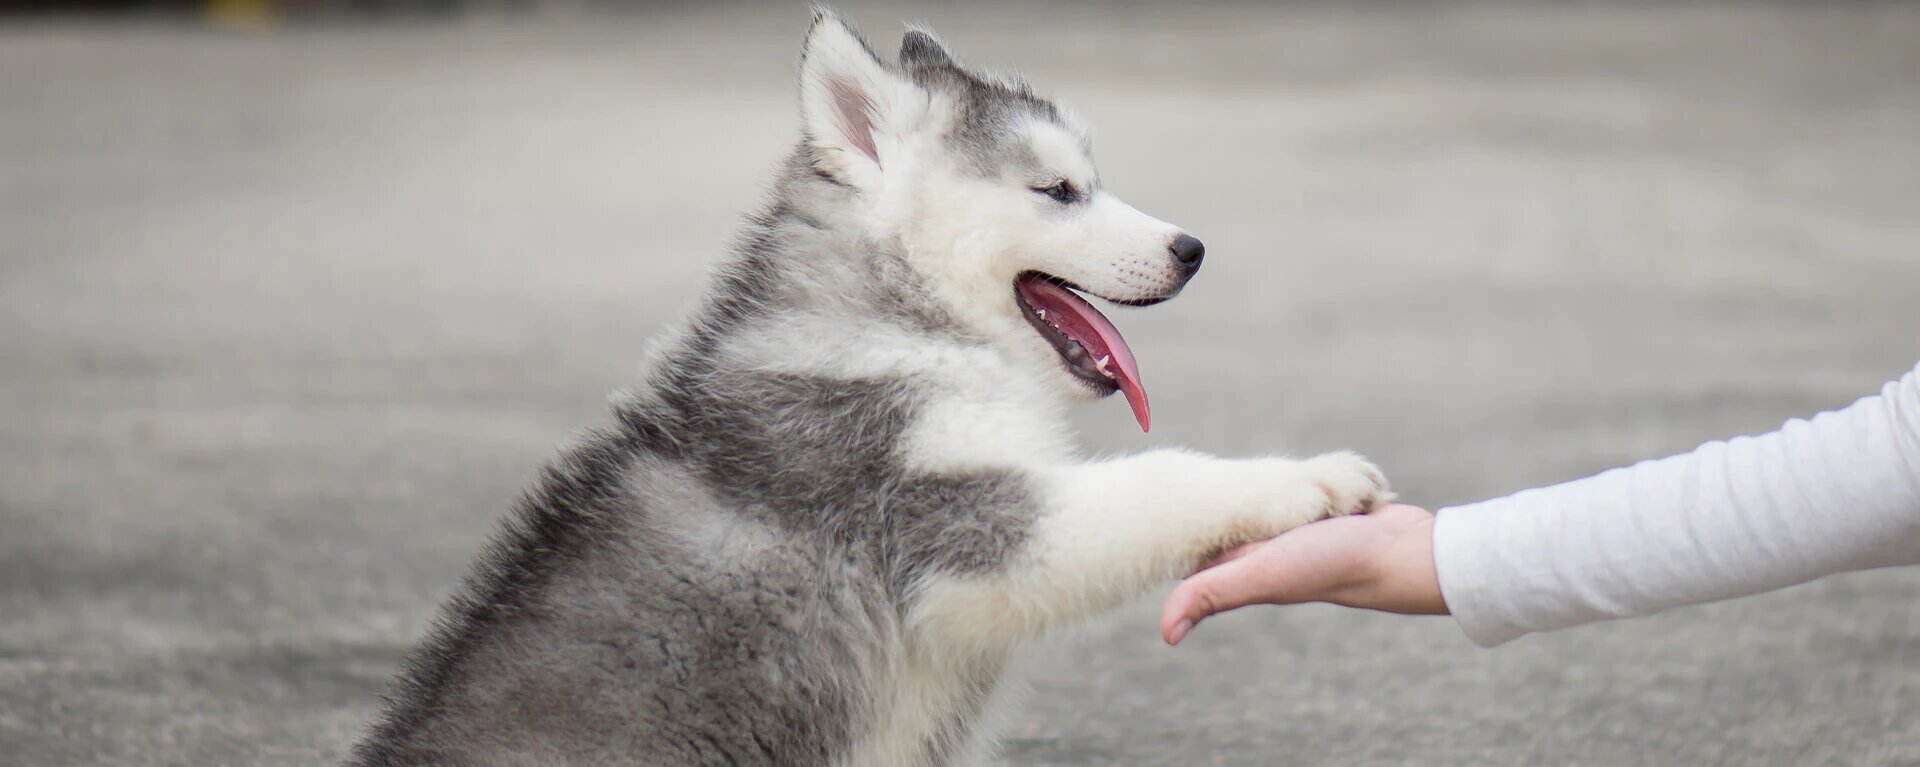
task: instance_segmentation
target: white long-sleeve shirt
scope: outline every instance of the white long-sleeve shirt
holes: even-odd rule
[[[1433,535],[1435,564],[1442,593],[1461,628],[1476,644],[1491,647],[1522,635],[1772,590],[1840,572],[1920,563],[1920,365],[1914,371],[1845,409],[1790,422],[1770,434],[1707,443],[1689,453],[1609,471],[1592,477],[1439,511]]]

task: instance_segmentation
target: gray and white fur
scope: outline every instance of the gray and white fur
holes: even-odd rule
[[[938,765],[978,763],[990,757],[1003,673],[1016,651],[1047,632],[1120,605],[1231,546],[1333,515],[1365,510],[1388,494],[1381,473],[1360,457],[1222,459],[1174,449],[1089,461],[1074,447],[1065,406],[1113,393],[1114,386],[1073,367],[1029,319],[1012,286],[1022,275],[1043,274],[1115,303],[1146,304],[1175,295],[1197,268],[1172,251],[1183,232],[1121,203],[1101,186],[1079,121],[1019,83],[963,69],[928,32],[908,31],[897,64],[884,64],[838,16],[816,10],[801,67],[803,139],[775,176],[765,209],[751,217],[702,308],[654,351],[645,383],[615,404],[613,421],[569,447],[520,503],[398,678],[386,709],[350,757],[353,765]]]

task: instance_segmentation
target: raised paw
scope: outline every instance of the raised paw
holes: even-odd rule
[[[1360,455],[1350,452],[1340,451],[1321,455],[1306,461],[1303,468],[1325,496],[1325,507],[1317,519],[1368,512],[1393,500],[1394,496],[1384,475],[1378,467]]]

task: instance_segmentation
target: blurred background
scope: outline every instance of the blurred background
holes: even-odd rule
[[[521,2],[8,2],[0,34],[0,764],[316,764],[339,759],[376,708],[383,686],[499,516],[570,431],[603,420],[608,392],[634,380],[645,341],[686,309],[797,130],[792,77],[807,13],[801,4]],[[1089,446],[1105,452],[1179,443],[1226,454],[1354,448],[1378,459],[1406,499],[1432,508],[1566,479],[1851,403],[1920,360],[1920,6],[1852,3],[859,4],[842,7],[887,52],[907,20],[930,22],[966,62],[1018,70],[1090,119],[1107,182],[1132,203],[1205,239],[1209,266],[1178,302],[1114,315],[1138,351],[1160,431],[1141,436],[1117,398],[1079,412]],[[1005,743],[1005,764],[1920,765],[1920,571],[1851,574],[1758,598],[1474,649],[1447,619],[1392,618],[1322,607],[1246,611],[1211,621],[1177,651],[1157,639],[1157,596],[1036,656],[1030,702]]]

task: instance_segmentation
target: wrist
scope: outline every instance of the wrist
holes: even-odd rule
[[[1428,513],[1424,518],[1398,536],[1391,555],[1396,574],[1392,581],[1396,586],[1397,600],[1401,608],[1395,611],[1410,614],[1446,615],[1449,610],[1439,585],[1433,550],[1435,517]]]
[[[1439,586],[1433,555],[1434,516],[1416,508],[1421,518],[1411,521],[1371,548],[1355,579],[1336,591],[1328,601],[1348,606],[1404,614],[1448,614],[1448,609]]]

